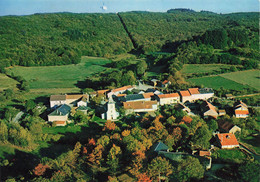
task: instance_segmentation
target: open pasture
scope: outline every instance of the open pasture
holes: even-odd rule
[[[110,60],[103,58],[83,57],[81,63],[74,65],[53,66],[25,67],[17,66],[8,70],[8,74],[12,74],[12,73],[16,76],[21,76],[28,81],[31,89],[37,89],[68,88],[75,88],[78,81],[83,81],[89,76],[103,71],[106,69],[105,65],[111,62]]]

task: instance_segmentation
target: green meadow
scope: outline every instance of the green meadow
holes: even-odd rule
[[[185,74],[198,73],[210,73],[216,71],[220,71],[222,69],[230,69],[231,65],[221,64],[185,64],[182,69],[181,72]]]
[[[220,89],[218,88],[222,87],[226,89],[241,90],[251,87],[250,86],[241,84],[231,80],[223,77],[221,76],[208,76],[204,77],[194,78],[188,79],[188,81],[193,83],[197,85],[205,85],[203,86],[209,87],[215,89]]]
[[[44,89],[71,88],[75,88],[78,81],[84,81],[87,77],[92,75],[103,71],[106,69],[105,65],[111,62],[110,60],[103,58],[83,57],[81,63],[74,65],[52,66],[27,67],[16,66],[7,70],[7,74],[12,74],[15,76],[21,76],[28,81],[31,89]]]
[[[17,81],[11,78],[10,78],[4,74],[0,73],[0,91],[2,91],[9,88],[16,88],[16,86],[18,83]]]
[[[222,74],[220,76],[236,82],[241,84],[248,85],[256,89],[260,90],[260,70],[248,70],[246,71],[242,71],[230,73]]]

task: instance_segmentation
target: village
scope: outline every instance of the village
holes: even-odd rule
[[[156,116],[155,112],[163,105],[173,105],[176,109],[180,109],[187,114],[183,117],[184,121],[192,122],[192,117],[198,115],[204,119],[217,118],[227,114],[225,109],[216,107],[210,102],[214,97],[214,90],[210,88],[190,88],[173,93],[163,93],[166,91],[159,88],[167,88],[171,83],[166,80],[160,83],[160,87],[156,87],[158,80],[152,80],[150,85],[139,82],[139,85],[130,86],[130,85],[110,90],[98,90],[88,94],[66,95],[50,95],[50,107],[53,111],[48,116],[48,122],[53,124],[53,126],[64,126],[69,123],[74,122],[69,119],[72,111],[80,111],[86,115],[91,108],[90,100],[100,96],[102,99],[98,108],[92,108],[100,112],[97,113],[103,120],[116,121],[123,115],[133,114],[137,117],[145,113],[155,117]],[[225,120],[218,120],[218,130],[213,132],[212,134],[215,139],[209,150],[196,150],[192,151],[192,154],[175,151],[176,152],[170,152],[168,146],[161,142],[154,144],[151,150],[156,154],[167,158],[171,160],[179,160],[188,155],[193,155],[197,156],[207,170],[211,168],[211,150],[215,148],[215,147],[223,149],[241,148],[244,151],[251,153],[240,145],[235,135],[236,134],[241,132],[241,128]],[[232,109],[233,116],[237,118],[247,118],[249,114],[248,106],[241,101],[236,101]],[[119,112],[120,110],[125,112]]]

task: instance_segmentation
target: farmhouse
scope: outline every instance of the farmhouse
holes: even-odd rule
[[[89,95],[87,94],[79,94],[75,95],[51,95],[50,98],[50,107],[53,108],[54,108],[61,105],[66,104],[71,106],[87,106],[87,102],[89,101]]]
[[[238,132],[241,132],[241,128],[229,122],[223,120],[219,120],[218,122],[218,126],[221,132],[230,133],[236,134],[234,133]]]
[[[219,116],[221,116],[226,115],[226,111],[223,109],[218,111],[219,112]]]
[[[241,101],[239,101],[234,104],[234,108],[235,116],[238,118],[245,118],[249,116],[248,106],[244,103]]]
[[[212,88],[200,88],[199,91],[200,95],[200,99],[205,100],[206,100],[214,96],[214,92]]]
[[[201,95],[198,88],[189,88],[188,90],[192,98],[192,101],[200,99],[202,99],[201,96]]]
[[[155,96],[157,101],[159,102],[159,105],[171,104],[180,102],[180,97],[178,93],[171,93],[169,94],[163,94],[157,95]]]
[[[170,84],[171,86],[171,82],[167,80],[163,80],[165,81],[161,82],[161,87],[167,88]]]
[[[128,90],[131,91],[134,87],[130,85],[126,86],[114,89],[110,91],[107,95],[108,99],[109,98],[113,95],[116,95],[121,94]]]
[[[228,148],[232,148],[239,147],[239,144],[234,134],[230,133],[224,133],[220,134],[217,134],[217,140],[219,144],[219,146],[223,149]]]
[[[192,101],[192,96],[191,96],[189,91],[187,90],[185,91],[180,91],[180,94],[181,102],[184,103],[187,101],[190,101],[188,102]]]
[[[48,116],[48,121],[52,122],[57,121],[66,121],[68,120],[68,116],[71,110],[71,107],[65,104],[63,104],[51,113]]]
[[[134,102],[125,102],[124,101],[123,106],[126,111],[126,115],[127,114],[135,112],[152,112],[157,110],[157,101],[136,101]]]
[[[206,101],[205,100],[201,106],[202,111],[204,118],[206,118],[211,117],[216,118],[218,117],[218,113],[216,107],[214,106],[210,103]]]

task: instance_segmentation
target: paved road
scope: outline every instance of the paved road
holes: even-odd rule
[[[23,111],[20,111],[12,121],[14,122],[18,122],[20,118],[21,118],[24,113]]]

